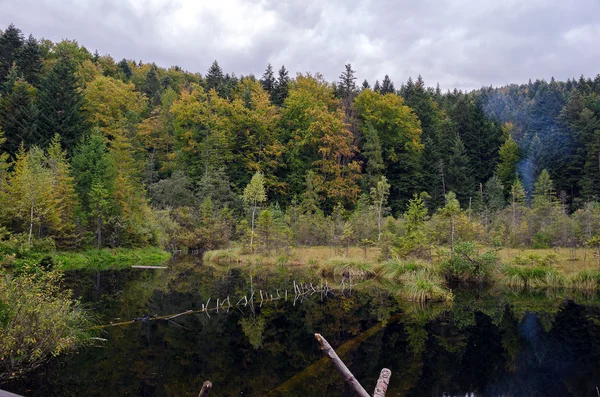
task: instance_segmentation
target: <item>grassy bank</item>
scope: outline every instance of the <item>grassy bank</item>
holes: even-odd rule
[[[28,252],[17,254],[4,254],[0,262],[5,267],[10,267],[18,269],[28,265],[39,264],[46,267],[50,267],[61,270],[71,270],[90,269],[97,270],[120,269],[128,268],[134,265],[141,265],[150,266],[162,264],[170,259],[170,253],[154,247],[147,247],[145,248],[137,248],[97,249],[74,252]]]
[[[487,252],[493,256],[491,262],[482,265],[487,266],[484,274],[477,264],[473,263],[477,270],[477,276],[468,277],[472,258],[465,256],[462,261],[454,264],[448,261],[449,248],[444,248],[435,251],[432,261],[408,259],[400,260],[378,261],[380,249],[372,247],[365,250],[358,247],[351,247],[346,258],[345,251],[334,247],[301,247],[292,249],[285,255],[264,255],[248,253],[238,248],[206,252],[204,258],[205,262],[223,266],[307,268],[326,278],[351,278],[356,282],[369,279],[381,282],[394,283],[400,286],[399,293],[411,300],[451,300],[451,292],[447,287],[448,281],[456,275],[448,273],[448,266],[457,266],[464,276],[461,281],[476,282],[483,282],[523,289],[540,288],[566,288],[580,291],[593,292],[600,290],[600,270],[591,250],[551,249],[539,249],[490,251],[485,247],[476,248],[478,261]]]

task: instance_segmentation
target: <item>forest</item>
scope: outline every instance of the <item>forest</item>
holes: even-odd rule
[[[232,255],[289,256],[292,249],[330,247],[342,258],[355,251],[369,261],[393,268],[387,261],[414,259],[441,263],[442,274],[463,279],[485,280],[487,267],[497,266],[499,250],[551,249],[584,250],[589,263],[600,262],[600,75],[559,81],[543,79],[499,87],[484,87],[468,92],[428,86],[420,75],[395,84],[388,75],[374,82],[358,81],[350,63],[341,67],[338,81],[328,81],[316,71],[291,75],[284,65],[277,69],[268,63],[262,76],[227,74],[215,60],[205,73],[189,72],[176,65],[165,69],[149,61],[119,60],[87,49],[74,40],[53,41],[32,37],[12,25],[0,32],[0,273],[6,280],[0,296],[0,323],[12,316],[2,301],[20,299],[32,302],[38,291],[49,291],[56,280],[47,279],[24,295],[10,280],[32,287],[31,267],[47,269],[63,266],[81,252],[100,256],[107,248],[115,255],[144,252],[164,258],[164,253],[204,253],[217,261]],[[546,269],[553,258],[517,258],[505,275],[526,285],[538,276],[514,273],[529,261]],[[452,300],[446,289],[432,286],[418,300]],[[56,293],[57,305],[68,296]],[[94,261],[85,258],[80,261],[87,267]]]
[[[439,227],[449,212],[457,212],[456,238],[506,246],[565,247],[582,246],[596,235],[600,218],[597,201],[600,190],[600,76],[559,82],[552,79],[465,92],[426,87],[420,75],[395,87],[388,75],[371,85],[367,80],[359,84],[349,63],[335,82],[328,82],[316,72],[291,76],[283,65],[277,73],[269,64],[261,78],[224,73],[216,60],[204,75],[187,72],[176,66],[165,69],[156,65],[92,53],[74,41],[53,42],[28,36],[11,24],[0,36],[0,125],[2,132],[0,175],[0,221],[3,241],[68,249],[158,246],[169,250],[210,249],[228,246],[230,240],[257,240],[260,249],[266,248],[265,229],[276,245],[339,245],[343,240],[381,242],[383,231],[394,234],[392,248],[398,251],[414,249],[407,244],[449,243],[451,236]],[[263,194],[244,194],[254,175]]]

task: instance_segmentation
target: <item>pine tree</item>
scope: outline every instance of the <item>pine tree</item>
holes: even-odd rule
[[[486,182],[484,192],[484,201],[486,209],[489,213],[493,214],[503,209],[505,205],[504,187],[499,177],[494,175]]]
[[[388,75],[385,75],[384,79],[381,86],[380,93],[383,95],[389,93],[395,94],[396,92],[393,83]]]
[[[351,64],[346,64],[344,72],[340,75],[339,79],[338,88],[339,97],[342,98],[344,104],[347,106],[351,105],[353,99],[357,92],[357,87],[355,81],[356,79],[354,70],[352,70]]]
[[[381,93],[381,87],[379,81],[380,80],[376,80],[373,90],[374,92]]]
[[[11,23],[6,30],[0,33],[0,83],[4,82],[8,75],[10,69],[17,60],[20,54],[20,52],[23,46],[24,40],[21,30],[17,28]]]
[[[10,154],[14,155],[17,151],[20,145],[23,144],[27,147],[34,145],[40,146],[46,143],[38,134],[38,109],[35,102],[35,89],[25,82],[19,79],[6,91],[4,96],[0,98],[0,126],[6,133],[6,141],[0,147],[4,151]]]
[[[160,82],[158,76],[157,66],[154,64],[152,64],[149,70],[146,74],[145,79],[143,91],[146,95],[151,104],[156,105],[160,104]]]
[[[265,71],[262,76],[260,82],[264,90],[271,96],[271,100],[273,100],[273,96],[276,85],[276,80],[273,71],[272,66],[269,62]]]
[[[509,131],[503,144],[499,150],[499,161],[496,167],[496,174],[507,190],[517,173],[517,167],[521,159],[521,152],[519,147],[510,134]]]
[[[374,185],[376,180],[381,176],[385,169],[385,165],[383,159],[381,143],[377,132],[371,125],[367,125],[363,130],[364,140],[361,153],[366,160],[366,165],[365,169],[366,173],[366,185],[370,186]]]
[[[117,65],[123,74],[124,78],[125,76],[125,81],[129,81],[132,75],[132,71],[127,60],[124,57]]]
[[[467,203],[469,199],[473,194],[475,189],[475,183],[472,170],[465,147],[459,136],[457,136],[454,141],[445,171],[445,176],[446,188],[448,191],[459,192],[455,195],[463,205]]]
[[[89,136],[85,137],[75,149],[72,162],[73,175],[75,179],[75,190],[81,203],[79,218],[94,232],[97,248],[101,247],[103,242],[103,232],[106,222],[112,214],[116,213],[116,206],[112,198],[114,191],[116,174],[115,165],[110,155],[104,138],[101,132],[96,129]]]
[[[60,134],[62,141],[62,146],[68,151],[72,150],[82,137],[88,128],[87,118],[82,111],[83,97],[79,91],[74,73],[76,68],[74,62],[67,57],[61,56],[54,66],[41,82],[39,93],[39,109],[40,113],[39,129],[40,141],[47,145],[55,133]]]
[[[274,98],[273,103],[278,106],[283,106],[284,102],[288,95],[289,83],[290,79],[289,78],[287,69],[283,65],[278,73],[278,77],[277,82],[275,86],[274,93]]]
[[[371,87],[367,80],[365,79],[362,84],[361,89],[361,90],[370,89]]]
[[[224,97],[225,85],[225,77],[221,68],[216,60],[215,60],[209,68],[205,77],[205,85],[206,93],[213,89],[222,97]]]
[[[17,62],[20,71],[24,79],[31,84],[35,86],[38,84],[42,66],[41,50],[37,41],[32,35],[30,35],[20,50]]]

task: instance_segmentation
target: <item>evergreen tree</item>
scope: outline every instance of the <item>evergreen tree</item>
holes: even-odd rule
[[[145,79],[143,91],[146,95],[151,104],[156,105],[160,102],[160,82],[158,76],[157,66],[154,64],[152,64],[149,70],[146,74]]]
[[[68,246],[70,241],[74,238],[75,227],[74,220],[77,204],[77,198],[74,186],[74,179],[71,173],[71,167],[67,160],[65,151],[63,151],[60,145],[60,136],[55,134],[48,148],[48,163],[53,175],[53,190],[56,200],[56,211],[60,221],[52,228],[53,236],[58,243],[63,246]]]
[[[385,165],[383,159],[381,143],[377,132],[371,125],[367,125],[363,130],[364,140],[361,153],[365,159],[366,165],[365,169],[366,173],[366,186],[374,186],[376,182],[383,173],[385,169]]]
[[[361,90],[370,89],[371,87],[367,80],[365,79],[362,84],[361,89]]]
[[[357,92],[357,87],[355,81],[356,79],[354,70],[352,70],[351,64],[346,64],[344,72],[340,75],[339,79],[338,88],[338,95],[342,99],[345,106],[351,106],[352,101]]]
[[[272,66],[269,62],[266,69],[261,78],[260,82],[264,90],[271,96],[271,100],[273,101],[273,96],[275,89],[276,85],[276,81],[272,67]]]
[[[519,147],[510,134],[509,132],[504,142],[499,151],[499,161],[496,167],[496,173],[502,184],[508,189],[517,174],[517,167],[521,159],[521,152]]]
[[[26,40],[19,53],[17,64],[24,79],[31,84],[35,86],[38,84],[42,67],[42,60],[40,47],[36,39],[30,34],[27,40]]]
[[[124,78],[125,81],[129,81],[132,75],[132,71],[127,60],[124,57],[117,65],[123,74]]]
[[[381,87],[379,81],[380,80],[376,80],[373,90],[375,92],[381,93]]]
[[[393,82],[391,80],[388,75],[385,75],[384,79],[381,86],[380,93],[383,95],[389,93],[395,94],[396,93]]]
[[[110,216],[116,213],[116,206],[112,198],[115,188],[116,171],[114,162],[110,155],[102,133],[98,130],[94,130],[91,134],[84,139],[75,149],[72,162],[73,175],[75,179],[75,189],[80,201],[80,212],[78,217],[83,224],[93,230],[97,248],[101,247],[103,243],[103,232]]]
[[[382,176],[375,187],[371,188],[371,200],[372,200],[377,218],[378,232],[378,241],[381,241],[382,221],[383,217],[385,214],[387,202],[389,196],[390,190],[390,185],[387,181],[386,177]]]
[[[475,191],[475,182],[473,177],[473,173],[466,150],[461,138],[457,136],[454,141],[445,171],[445,177],[446,189],[449,191],[458,192],[455,195],[463,205],[467,204],[470,197],[472,197]]]
[[[503,209],[505,205],[504,187],[499,177],[494,175],[486,182],[484,192],[484,201],[486,209],[489,213],[494,214],[499,211]]]
[[[61,56],[53,67],[46,75],[41,82],[39,93],[39,131],[40,141],[46,146],[55,134],[60,134],[62,141],[62,146],[68,151],[72,150],[88,128],[87,118],[82,111],[83,98],[77,86],[77,82],[74,73],[76,68],[74,63],[69,57]]]
[[[205,85],[206,93],[213,89],[222,97],[224,97],[225,87],[225,77],[221,68],[215,59],[210,68],[209,68],[205,77]]]
[[[24,39],[21,30],[17,28],[11,23],[6,30],[0,33],[0,83],[4,82],[8,75],[10,69],[16,61],[17,61],[24,43]]]
[[[287,69],[283,65],[278,73],[278,78],[275,86],[274,93],[273,97],[274,97],[273,103],[279,106],[283,106],[284,102],[288,95],[289,85],[290,78],[289,78]]]
[[[0,147],[4,151],[10,154],[14,155],[17,151],[20,145],[23,144],[27,147],[34,145],[41,145],[46,143],[38,134],[38,109],[36,105],[35,89],[25,82],[21,80],[17,80],[5,93],[0,99],[0,126],[6,133],[6,141]]]

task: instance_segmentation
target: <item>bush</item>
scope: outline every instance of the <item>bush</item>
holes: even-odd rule
[[[482,254],[479,253],[475,244],[471,242],[464,242],[456,244],[454,251],[447,255],[446,259],[442,262],[442,269],[447,278],[457,278],[466,281],[483,281],[489,278],[491,274],[499,265],[499,259],[494,251],[489,250]]]
[[[0,379],[14,378],[37,368],[51,358],[74,350],[79,346],[91,342],[91,336],[87,330],[92,324],[90,317],[77,301],[72,300],[69,291],[62,291],[59,287],[62,280],[61,274],[55,271],[47,272],[35,271],[16,276],[0,273],[0,345]]]

